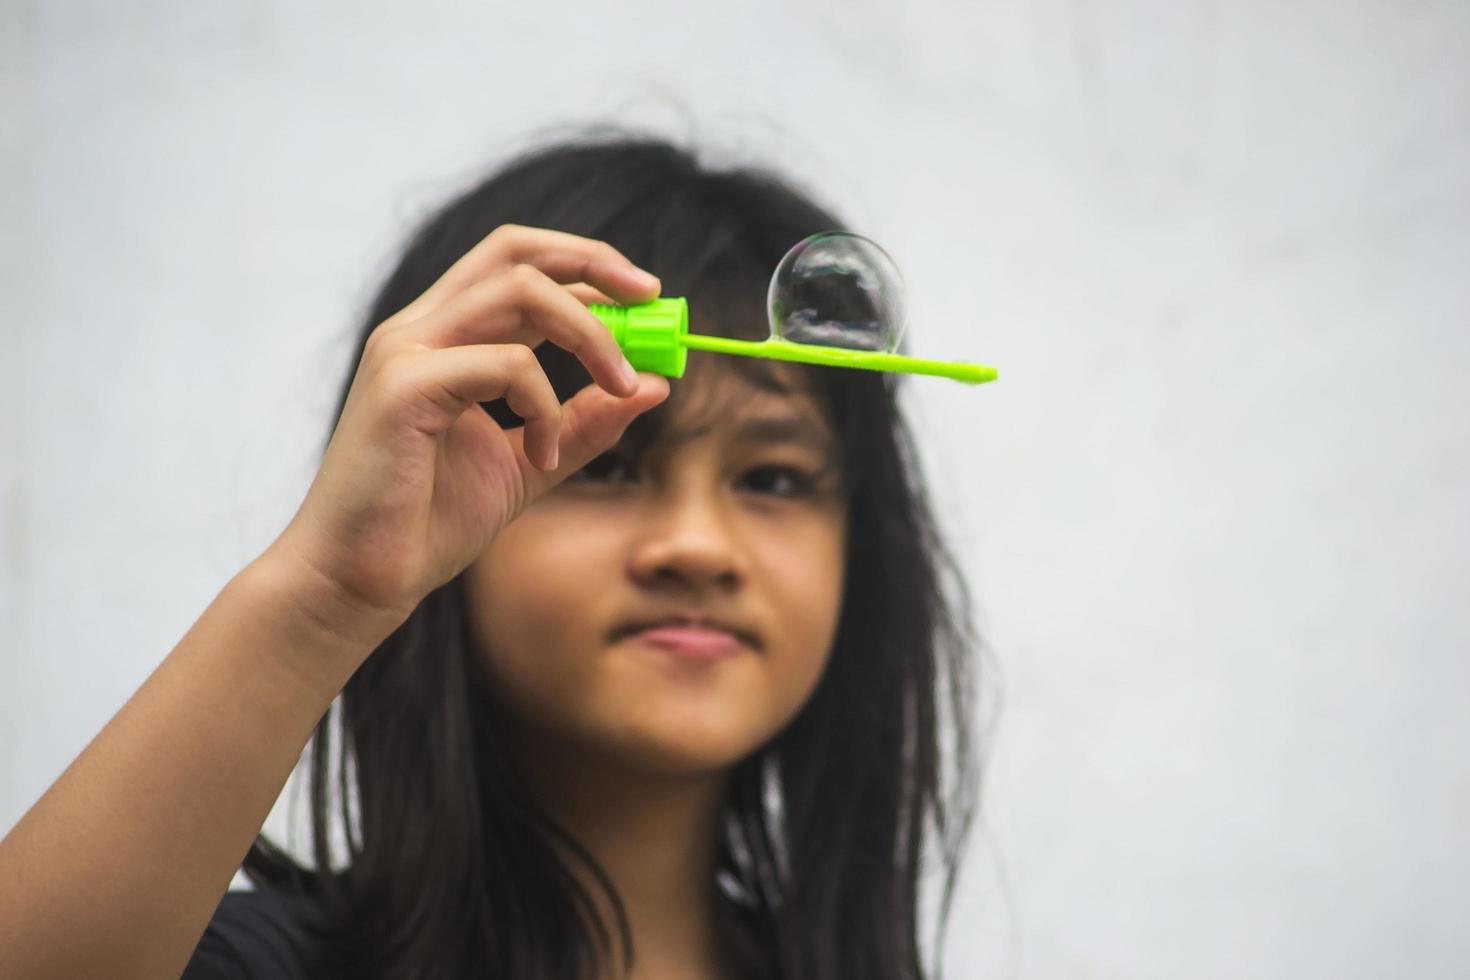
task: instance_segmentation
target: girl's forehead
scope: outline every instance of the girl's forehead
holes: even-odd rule
[[[830,452],[835,442],[831,427],[800,372],[790,370],[773,372],[775,390],[751,382],[735,370],[711,368],[707,363],[704,370],[674,381],[674,390],[664,403],[648,413],[648,429],[639,441],[669,446],[705,437],[726,440],[749,436],[772,442],[783,441],[807,444],[811,448]]]

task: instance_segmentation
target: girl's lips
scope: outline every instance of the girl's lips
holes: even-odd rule
[[[628,639],[658,647],[676,655],[693,659],[715,659],[739,652],[741,641],[730,633],[723,630],[682,626],[659,626],[640,631],[631,635]]]

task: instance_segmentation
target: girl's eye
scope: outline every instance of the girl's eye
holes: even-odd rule
[[[748,469],[741,474],[738,485],[764,495],[783,497],[799,497],[812,493],[816,479],[795,467],[783,465],[766,465]],[[617,484],[638,480],[638,474],[632,462],[616,452],[607,452],[591,460],[580,469],[569,475],[565,482],[570,483]]]
[[[787,497],[802,496],[811,490],[813,481],[806,473],[793,467],[777,465],[759,467],[746,471],[742,481],[753,487],[758,492]]]
[[[617,482],[621,479],[634,475],[632,466],[625,458],[614,452],[606,452],[592,459],[581,468],[568,476],[565,482]]]

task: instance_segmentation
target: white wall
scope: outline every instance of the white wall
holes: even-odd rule
[[[1450,978],[1470,974],[1470,399],[1463,388],[1470,336],[1470,6],[1447,2],[880,4],[523,3],[5,2],[0,27],[0,331],[0,828],[9,828],[148,674],[232,573],[271,540],[305,491],[358,312],[410,221],[538,127],[607,117],[683,134],[807,178],[898,257],[910,280],[913,351],[999,365],[1001,382],[978,389],[923,379],[909,389],[943,512],[972,577],[1002,685],[984,822],[958,902],[946,961],[956,978]]]

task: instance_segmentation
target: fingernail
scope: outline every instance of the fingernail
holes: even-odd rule
[[[625,382],[630,386],[636,388],[638,384],[638,373],[625,356],[620,365],[619,370]]]
[[[549,457],[549,470],[555,470],[559,464],[559,444],[553,444]]]
[[[636,268],[634,270],[636,278],[640,280],[646,289],[651,289],[660,286],[660,280],[652,274],[644,270]]]

